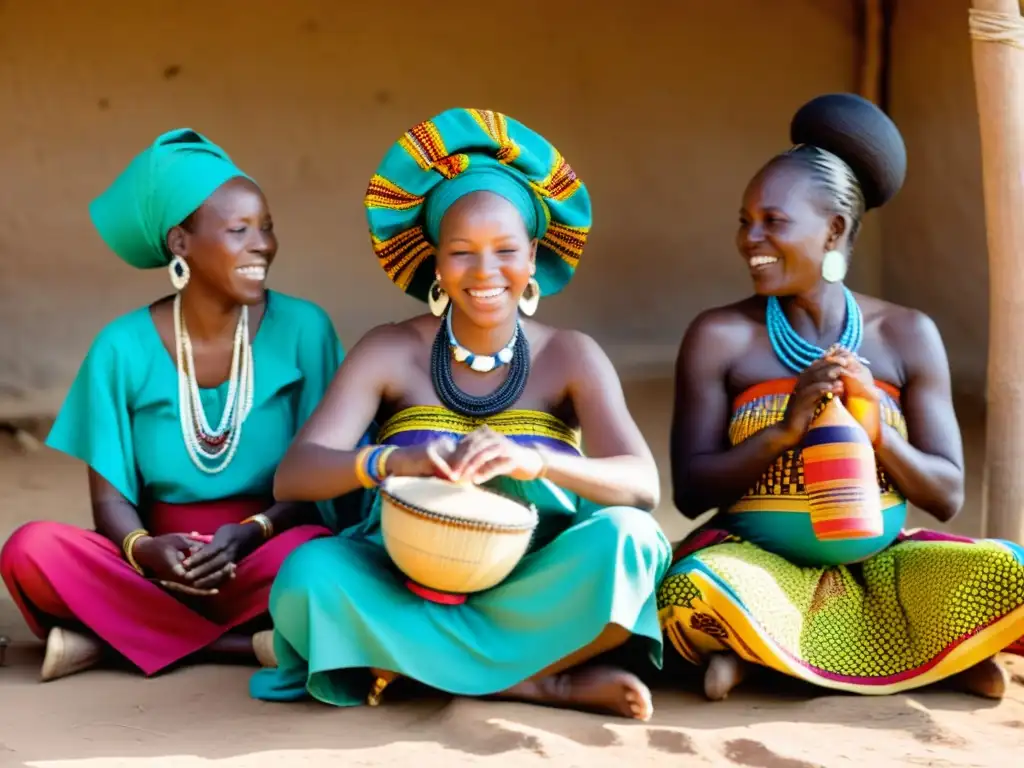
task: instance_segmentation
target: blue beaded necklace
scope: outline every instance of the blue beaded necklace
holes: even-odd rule
[[[766,324],[769,340],[776,355],[782,364],[794,372],[800,373],[825,354],[825,350],[799,336],[788,321],[777,297],[769,295],[766,306]],[[846,305],[846,318],[844,327],[837,343],[841,347],[856,355],[861,345],[863,337],[863,315],[851,291],[844,286]]]

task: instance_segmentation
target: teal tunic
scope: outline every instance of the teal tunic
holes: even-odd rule
[[[273,474],[294,436],[319,403],[345,354],[328,315],[313,303],[270,290],[264,316],[253,340],[254,398],[236,453],[228,467],[218,474],[202,473],[191,461],[183,439],[179,414],[177,365],[160,338],[148,305],[115,319],[100,332],[90,348],[47,439],[48,446],[84,461],[134,505],[143,500],[180,504],[245,496],[272,496]],[[208,421],[217,424],[225,407],[229,386],[227,382],[217,387],[199,390]],[[326,524],[334,528],[334,504],[319,505]]]
[[[270,595],[270,611],[274,621],[278,669],[261,670],[251,679],[250,690],[254,698],[282,701],[311,697],[342,707],[365,702],[371,681],[367,667],[382,668],[456,695],[488,695],[507,689],[595,640],[609,623],[625,627],[641,640],[653,665],[661,667],[662,641],[654,593],[670,562],[671,547],[651,514],[631,508],[602,508],[543,480],[524,483],[501,477],[490,486],[535,504],[542,519],[530,551],[508,578],[494,589],[470,595],[465,604],[453,606],[431,603],[412,593],[386,553],[381,536],[379,495],[371,494],[367,517],[338,536],[309,542],[296,549],[283,564]],[[445,433],[459,438],[484,423],[435,407],[416,407],[399,413],[381,427],[378,442],[409,446]],[[486,420],[488,426],[515,439],[578,451],[576,435],[551,415],[528,411],[511,411]]]

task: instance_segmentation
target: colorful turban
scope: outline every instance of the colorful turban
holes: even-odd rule
[[[370,181],[364,202],[374,251],[389,278],[405,292],[424,301],[435,276],[435,253],[442,216],[459,198],[476,191],[488,191],[508,199],[521,214],[531,237],[538,239],[536,278],[544,295],[556,294],[570,281],[582,254],[591,225],[591,205],[588,191],[558,151],[540,135],[515,120],[497,112],[471,109],[452,109],[407,131],[388,152]]]
[[[103,193],[91,203],[89,210],[93,224],[108,247],[132,267],[146,269],[166,266],[172,257],[166,246],[166,234],[200,207],[222,184],[236,177],[250,178],[238,168],[223,150],[192,129],[183,128],[171,131],[158,137],[149,148],[140,153]]]

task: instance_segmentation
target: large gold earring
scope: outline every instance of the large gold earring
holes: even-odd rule
[[[527,316],[533,316],[537,309],[541,296],[541,290],[537,280],[531,277],[518,303],[520,311]]]
[[[434,316],[439,317],[443,315],[449,304],[449,296],[441,286],[439,279],[435,279],[428,291],[428,305],[431,312]]]
[[[841,282],[845,277],[847,273],[847,260],[845,254],[838,250],[833,249],[825,253],[822,261],[821,270],[822,276],[824,280],[830,283],[834,283]]]

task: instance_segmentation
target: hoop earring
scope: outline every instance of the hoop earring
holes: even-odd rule
[[[533,316],[537,309],[541,296],[541,290],[538,281],[534,278],[530,278],[526,288],[518,303],[520,311],[527,316]]]
[[[168,268],[171,282],[176,291],[181,292],[188,284],[190,277],[190,269],[185,259],[180,256],[176,255],[171,259]]]
[[[826,282],[833,283],[841,282],[846,276],[848,267],[846,256],[840,251],[834,249],[826,252],[822,260],[821,271],[822,277]]]
[[[428,291],[427,301],[431,313],[436,317],[442,317],[449,304],[449,297],[440,284],[439,279],[435,279]]]

